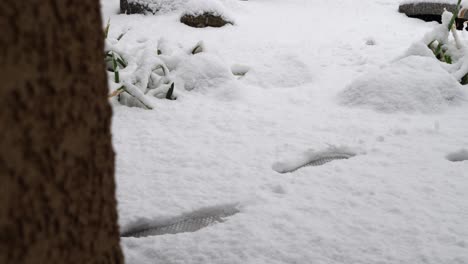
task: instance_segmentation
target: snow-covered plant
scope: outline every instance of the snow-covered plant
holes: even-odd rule
[[[151,101],[148,97],[152,96],[157,98],[164,99],[175,100],[174,89],[174,84],[169,75],[170,70],[166,65],[163,60],[156,58],[162,54],[159,48],[150,54],[147,53],[138,58],[133,54],[124,52],[123,49],[119,49],[118,44],[125,34],[125,33],[120,34],[115,40],[109,37],[110,22],[108,22],[104,31],[106,43],[105,60],[109,76],[109,80],[111,91],[110,98],[117,97],[117,101],[124,105],[131,106],[136,106],[148,109],[153,109],[154,107]],[[130,68],[128,60],[133,62]]]
[[[461,0],[458,0],[455,13],[453,13],[446,11],[442,14],[442,24],[438,26],[431,32],[424,37],[423,42],[431,50],[435,57],[441,61],[451,65],[448,69],[460,83],[464,85],[468,83],[468,49],[462,42],[455,27],[455,22],[459,14],[463,13],[467,9],[461,9]],[[450,41],[450,33],[452,33],[453,41]]]
[[[111,100],[126,106],[154,109],[154,98],[174,100],[178,97],[183,96],[184,92],[195,90],[199,92],[208,94],[213,90],[217,97],[228,98],[236,93],[236,80],[233,72],[218,55],[206,52],[205,45],[201,41],[189,48],[175,43],[171,44],[163,39],[159,39],[157,42],[143,38],[139,39],[135,42],[129,42],[130,38],[122,37],[126,34],[120,34],[118,38],[112,38],[108,26],[105,28],[106,40],[105,50]],[[244,67],[238,74],[243,76],[249,69]]]

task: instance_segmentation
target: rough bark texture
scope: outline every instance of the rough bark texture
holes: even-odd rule
[[[98,0],[31,0],[27,1],[7,0],[0,5],[0,171],[0,263],[122,263],[117,220],[114,175],[114,155],[111,143],[110,124],[111,110],[107,100],[107,84],[103,59],[103,34]]]

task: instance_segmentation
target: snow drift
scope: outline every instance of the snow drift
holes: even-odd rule
[[[438,112],[449,106],[457,104],[465,100],[465,95],[462,87],[454,77],[441,67],[440,62],[429,57],[413,56],[409,56],[384,67],[369,73],[357,79],[348,86],[339,95],[339,100],[343,105],[350,106],[365,106],[381,112],[422,112],[427,113],[434,112]]]

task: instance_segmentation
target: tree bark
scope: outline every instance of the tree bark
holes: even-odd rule
[[[114,153],[112,148],[110,131],[111,111],[107,98],[108,91],[103,58],[103,33],[98,0],[6,0],[0,6],[0,235],[0,263],[123,263],[123,258],[119,244],[114,177]]]

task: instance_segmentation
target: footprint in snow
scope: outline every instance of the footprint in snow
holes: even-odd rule
[[[229,217],[239,212],[239,210],[234,206],[225,206],[221,207],[206,208],[175,218],[170,221],[164,223],[160,223],[147,221],[138,223],[126,228],[126,231],[122,232],[121,237],[133,237],[138,238],[143,237],[182,233],[187,232],[194,232],[211,225],[224,222],[228,216]]]
[[[335,160],[349,159],[357,154],[355,152],[343,147],[338,148],[336,147],[331,147],[325,150],[317,152],[311,152],[305,153],[302,157],[298,157],[297,159],[279,162],[274,163],[272,167],[276,172],[281,173],[288,173],[293,172],[304,167],[311,166],[320,166]]]
[[[455,152],[449,153],[446,157],[447,160],[454,162],[468,161],[468,150],[466,149],[461,149]]]

